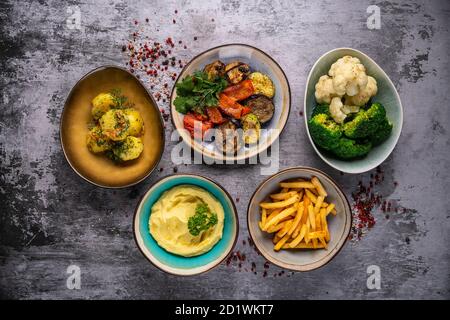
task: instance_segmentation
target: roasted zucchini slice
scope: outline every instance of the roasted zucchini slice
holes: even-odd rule
[[[248,144],[254,144],[258,142],[260,137],[260,134],[261,126],[257,116],[254,114],[250,113],[246,115],[241,119],[241,122],[243,130],[243,138],[245,143]]]

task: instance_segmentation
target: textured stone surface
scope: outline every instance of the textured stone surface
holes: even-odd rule
[[[0,297],[33,299],[50,298],[122,298],[145,299],[168,298],[293,298],[298,299],[339,298],[450,298],[450,255],[448,250],[450,217],[447,185],[449,181],[449,107],[448,88],[450,69],[448,64],[450,3],[446,1],[373,2],[369,1],[286,1],[123,1],[117,0],[63,3],[55,0],[1,2],[0,7],[1,76],[0,81]],[[360,175],[343,175],[329,167],[315,154],[306,137],[303,118],[301,114],[306,77],[314,61],[323,53],[335,47],[350,46],[366,52],[385,69],[399,90],[405,111],[404,127],[398,146],[381,167],[386,179],[374,188],[377,192],[403,209],[389,214],[389,218],[377,208],[374,213],[378,223],[357,243],[350,242],[330,264],[314,272],[293,274],[289,272],[273,277],[282,270],[270,265],[267,277],[263,277],[264,259],[242,242],[247,239],[246,210],[251,190],[265,178],[259,174],[259,166],[213,166],[199,165],[179,166],[177,171],[199,173],[221,181],[237,201],[241,228],[237,249],[247,256],[240,272],[237,263],[223,264],[211,272],[193,278],[178,278],[164,274],[148,263],[135,246],[132,233],[132,214],[138,199],[156,179],[173,172],[170,153],[174,143],[168,142],[159,171],[137,186],[122,190],[99,189],[81,180],[66,163],[59,144],[59,119],[67,93],[78,79],[89,70],[104,64],[126,65],[127,55],[120,50],[135,29],[134,20],[143,21],[148,17],[152,36],[161,40],[168,36],[188,42],[188,48],[181,54],[185,60],[206,49],[223,43],[240,42],[257,46],[273,56],[286,72],[291,85],[293,101],[290,118],[281,138],[280,169],[298,165],[308,165],[326,171],[341,184],[349,197],[358,187],[358,182],[369,183],[371,172]],[[82,274],[82,290],[67,290],[66,285],[66,269],[71,263],[80,266]],[[382,290],[368,290],[366,286],[368,265],[377,265],[381,268]],[[381,9],[381,30],[368,30],[366,7],[376,3]],[[66,27],[67,5],[77,5],[81,13],[81,30],[72,30]],[[248,271],[254,261],[257,274]],[[167,138],[172,129],[167,122]],[[161,102],[159,106],[168,110],[168,105]]]

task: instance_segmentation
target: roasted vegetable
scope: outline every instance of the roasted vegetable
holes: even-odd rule
[[[111,149],[111,140],[105,135],[104,135],[100,126],[94,126],[89,132],[86,140],[87,146],[90,151],[94,153],[98,153],[106,151],[110,149]]]
[[[219,96],[219,106],[222,112],[223,112],[227,115],[232,117],[236,119],[240,119],[243,115],[247,114],[251,111],[249,107],[243,106],[240,104],[234,99],[233,99],[222,93]]]
[[[216,107],[207,107],[206,110],[209,120],[214,124],[221,124],[225,122],[226,120],[222,115],[218,108]]]
[[[246,99],[255,93],[255,89],[251,80],[244,80],[238,84],[231,86],[228,87],[222,91],[222,93],[233,99],[238,101]]]
[[[124,140],[117,143],[113,146],[112,151],[114,155],[118,160],[123,161],[127,161],[135,159],[139,157],[143,150],[143,143],[141,138],[131,136],[127,136]]]
[[[207,130],[213,127],[212,121],[204,120],[200,117],[197,117],[194,113],[190,112],[184,116],[183,121],[184,128],[190,132],[192,138],[201,139]]]
[[[261,95],[251,99],[247,101],[247,102],[246,106],[250,108],[251,112],[256,115],[260,123],[263,124],[269,121],[270,121],[274,114],[275,108],[273,103],[272,100],[266,97]]]
[[[325,114],[329,116],[330,116],[329,105],[327,104],[319,104],[314,107],[311,117],[313,117],[318,114]]]
[[[332,150],[335,155],[340,158],[345,160],[362,157],[369,153],[372,147],[371,142],[358,143],[357,141],[343,137],[341,137],[338,142],[336,146]]]
[[[383,142],[389,137],[392,131],[393,125],[385,118],[383,122],[379,125],[378,129],[369,137],[372,144],[374,146],[380,145]]]
[[[124,110],[129,122],[129,127],[127,133],[132,136],[139,136],[142,132],[144,127],[143,126],[143,119],[141,115],[137,110],[132,108],[129,108]]]
[[[245,143],[248,144],[253,144],[258,142],[260,137],[260,133],[261,127],[260,123],[256,115],[251,113],[250,113],[246,115],[241,119],[241,120],[243,131],[243,138]]]
[[[250,68],[247,64],[237,61],[236,61],[226,65],[225,70],[227,78],[228,81],[232,84],[236,84],[240,82],[246,78],[250,73]]]
[[[309,130],[312,137],[315,143],[320,147],[327,150],[333,150],[337,146],[340,139],[342,135],[342,129],[332,118],[325,114],[318,114],[309,120]]]
[[[102,130],[105,135],[109,138],[114,141],[119,141],[124,139],[128,136],[128,132],[130,125],[129,119],[123,110],[119,109],[112,109],[107,112],[100,118],[99,122]]]
[[[373,103],[369,109],[365,110],[360,110],[356,115],[352,121],[345,123],[343,127],[344,133],[348,138],[356,139],[368,137],[375,133],[380,125],[386,118],[386,112],[383,106],[379,103]]]
[[[213,80],[220,77],[224,77],[225,75],[225,64],[220,61],[221,60],[217,60],[209,64],[204,67],[204,72],[207,74],[208,80],[212,81]]]
[[[275,92],[275,88],[271,79],[266,75],[259,72],[253,72],[248,77],[251,81],[255,89],[255,93],[257,94],[261,94],[267,96],[268,98],[272,98],[274,96]]]
[[[113,108],[115,108],[115,100],[114,96],[110,93],[99,93],[92,101],[92,108],[91,112],[94,119],[97,120],[104,114],[108,111]]]
[[[235,154],[242,146],[242,142],[241,138],[238,133],[236,126],[233,122],[228,121],[223,124],[217,127],[215,131],[215,143],[218,149],[222,151],[225,154]]]

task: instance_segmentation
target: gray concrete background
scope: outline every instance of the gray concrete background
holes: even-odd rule
[[[450,298],[449,237],[450,214],[448,197],[449,167],[449,39],[450,1],[296,1],[179,1],[70,1],[42,0],[38,1],[3,1],[0,5],[1,90],[0,145],[0,298],[43,299],[77,298],[92,299],[226,298],[307,299]],[[343,187],[349,198],[357,190],[359,181],[368,185],[372,172],[359,175],[343,175],[329,167],[315,154],[306,137],[303,119],[301,114],[306,77],[315,60],[323,53],[335,47],[350,46],[366,52],[385,69],[397,87],[402,99],[405,115],[403,131],[396,149],[381,167],[385,178],[374,190],[402,208],[401,212],[389,214],[389,218],[378,209],[373,211],[378,223],[358,242],[350,242],[330,264],[314,272],[290,274],[270,265],[267,277],[263,277],[264,259],[242,241],[247,239],[246,209],[250,194],[265,177],[259,174],[259,166],[213,166],[199,165],[179,166],[177,171],[199,173],[220,181],[236,199],[240,218],[240,236],[236,249],[247,256],[240,270],[236,261],[197,277],[179,278],[164,274],[148,263],[135,246],[132,234],[132,214],[137,201],[155,180],[172,172],[174,166],[169,157],[173,144],[169,142],[160,165],[163,169],[135,187],[115,191],[96,188],[80,179],[66,163],[59,144],[59,119],[67,93],[78,79],[89,70],[104,64],[126,65],[127,57],[120,49],[135,29],[134,20],[142,21],[149,17],[153,35],[161,40],[168,36],[188,42],[188,49],[181,54],[185,60],[211,47],[225,43],[240,42],[257,46],[274,57],[286,72],[291,86],[293,99],[290,118],[280,140],[281,156],[280,169],[298,165],[317,167],[332,175]],[[68,290],[66,268],[72,264],[80,266],[82,274],[81,290]],[[381,30],[368,30],[366,7],[376,3],[381,9]],[[368,265],[379,265],[382,281],[380,290],[368,290],[366,285]],[[81,14],[82,30],[72,30],[66,27],[68,5],[77,5]],[[257,274],[249,272],[254,261]],[[167,138],[173,129],[167,122]],[[159,105],[168,110],[167,102]]]

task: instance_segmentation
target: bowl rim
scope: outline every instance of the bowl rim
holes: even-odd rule
[[[292,103],[292,94],[288,77],[279,63],[266,52],[252,45],[241,43],[227,43],[216,46],[203,51],[196,55],[182,68],[177,77],[172,88],[170,99],[171,121],[174,129],[179,130],[176,125],[174,120],[174,116],[172,111],[173,107],[173,98],[177,84],[180,80],[181,77],[186,70],[193,62],[195,60],[207,53],[214,50],[226,47],[235,46],[240,46],[252,49],[261,53],[274,63],[276,67],[280,70],[283,76],[286,81],[289,101],[287,107],[287,114],[286,119],[283,123],[281,129],[276,134],[272,142],[259,150],[255,153],[240,157],[234,156],[233,157],[223,156],[223,158],[219,158],[215,155],[211,156],[204,153],[203,148],[197,148],[195,144],[192,143],[192,138],[187,142],[181,134],[182,141],[195,151],[210,159],[226,161],[235,161],[235,162],[249,159],[260,154],[264,151],[271,147],[271,146],[281,135],[285,128],[290,116]]]
[[[347,243],[353,221],[353,217],[351,207],[347,197],[342,189],[331,176],[320,170],[312,167],[304,166],[298,166],[296,167],[291,167],[284,169],[262,181],[257,187],[250,198],[247,209],[247,227],[249,234],[254,246],[263,257],[275,265],[279,266],[279,267],[293,271],[304,272],[313,271],[326,265],[333,260]],[[341,197],[344,203],[344,211],[349,218],[348,223],[344,225],[344,231],[337,243],[337,245],[333,251],[320,260],[327,259],[322,263],[314,262],[304,265],[293,264],[282,262],[265,253],[265,251],[260,249],[250,228],[250,207],[257,193],[261,191],[262,187],[273,179],[282,174],[291,171],[303,171],[306,170],[311,171],[325,176],[342,196]],[[346,228],[349,231],[345,231]]]
[[[152,94],[140,79],[126,69],[122,67],[114,65],[102,65],[87,72],[74,84],[65,100],[62,112],[60,116],[59,133],[59,137],[60,145],[66,161],[75,173],[84,180],[97,187],[108,189],[121,189],[133,186],[143,181],[150,176],[160,163],[165,149],[165,129],[162,115]],[[145,91],[150,98],[154,108],[158,113],[162,131],[161,130],[162,146],[161,151],[153,167],[141,178],[128,184],[121,186],[109,186],[98,183],[89,179],[80,173],[74,166],[67,155],[64,145],[62,134],[63,123],[67,108],[66,109],[68,101],[72,98],[74,91],[80,84],[84,80],[91,75],[99,71],[108,69],[117,69],[125,72],[133,77],[145,90]]]
[[[380,165],[390,156],[397,144],[401,134],[404,120],[403,113],[403,107],[400,96],[397,89],[390,78],[381,66],[378,64],[368,55],[359,50],[353,48],[347,47],[340,47],[328,51],[321,55],[315,62],[311,68],[307,78],[305,87],[304,104],[303,108],[304,118],[306,129],[307,134],[310,142],[315,151],[323,161],[333,168],[340,171],[351,174],[357,174],[367,172],[375,168]],[[324,57],[336,51],[341,51],[346,50],[357,52],[363,56],[376,66],[378,67],[381,72],[385,77],[390,85],[394,88],[395,96],[399,104],[400,108],[399,130],[399,134],[395,137],[395,141],[389,149],[386,156],[380,160],[376,161],[374,165],[368,167],[363,169],[346,170],[328,160],[317,147],[311,137],[308,125],[308,115],[306,111],[306,106],[308,94],[308,86],[311,79],[312,73],[318,64],[322,61]]]
[[[174,173],[160,178],[154,182],[140,198],[136,206],[134,211],[132,227],[133,229],[133,237],[136,245],[139,250],[144,257],[154,266],[161,271],[176,276],[184,277],[188,277],[202,274],[210,271],[218,266],[229,257],[229,256],[233,251],[237,243],[239,235],[239,216],[233,199],[226,189],[221,185],[217,182],[212,179],[200,174],[184,173]],[[186,274],[177,273],[169,271],[158,265],[149,257],[145,254],[138,241],[137,237],[136,224],[136,220],[138,213],[140,207],[144,199],[153,189],[156,185],[172,178],[177,177],[183,177],[183,176],[203,179],[215,185],[224,192],[226,196],[230,201],[232,205],[232,211],[234,215],[235,219],[235,224],[236,230],[233,242],[227,253],[223,258],[216,261],[216,263],[209,268],[205,270],[198,272],[194,273]],[[161,265],[165,265],[162,262]]]

